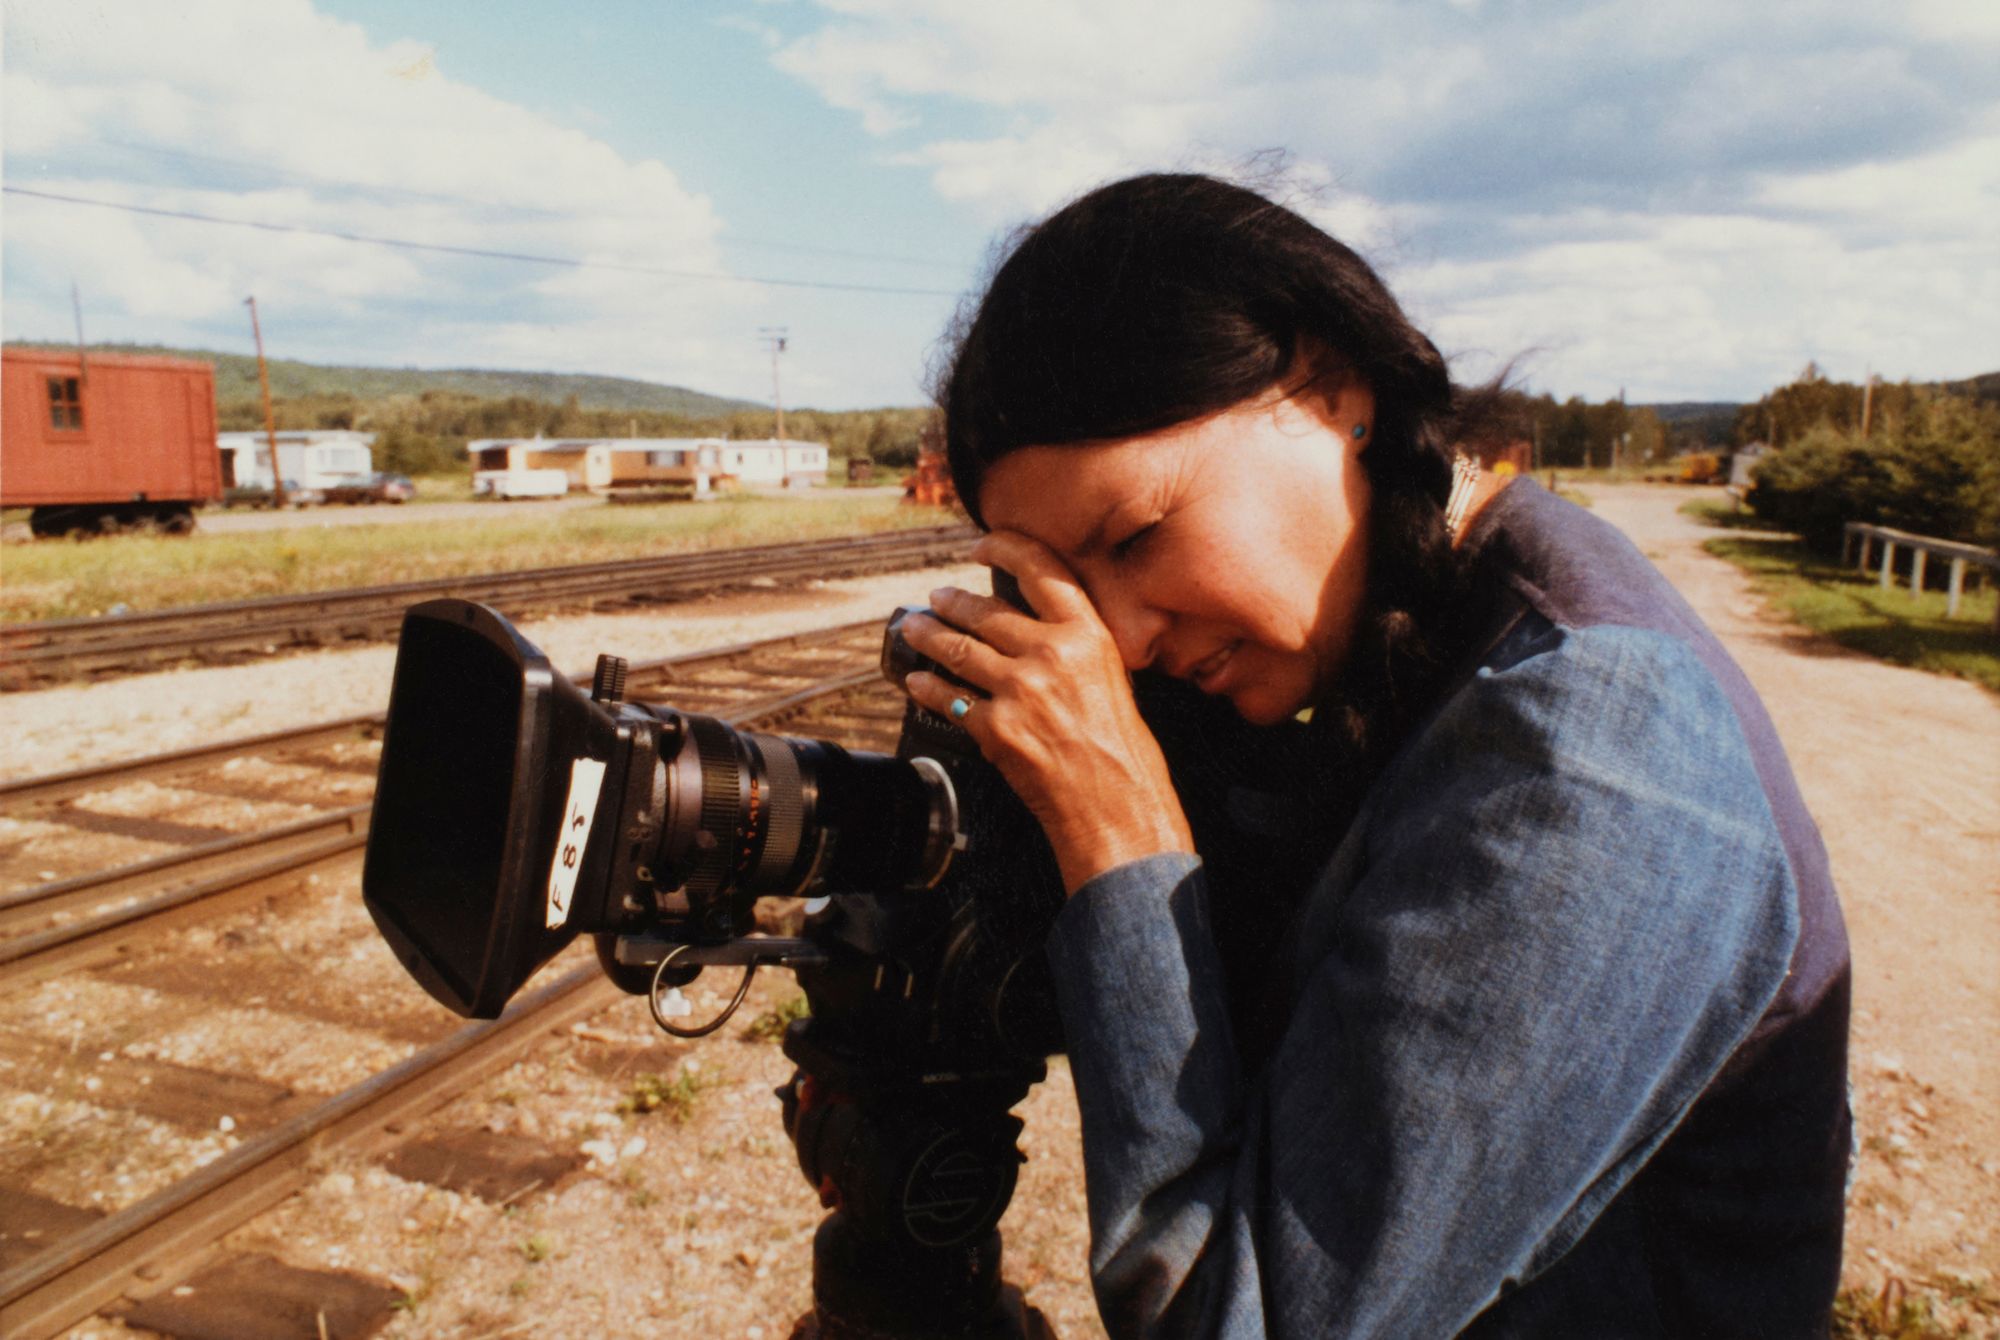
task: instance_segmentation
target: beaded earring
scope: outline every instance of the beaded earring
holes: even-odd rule
[[[1352,429],[1352,437],[1358,442],[1364,440],[1368,431],[1366,423],[1356,423]]]

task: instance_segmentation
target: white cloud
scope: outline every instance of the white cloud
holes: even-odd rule
[[[773,60],[881,138],[889,161],[927,170],[934,192],[990,226],[1034,217],[1098,182],[1143,169],[1229,170],[1257,149],[1289,149],[1292,183],[1316,189],[1303,211],[1371,257],[1470,366],[1537,349],[1529,373],[1551,387],[1690,399],[1754,395],[1806,361],[1918,376],[1961,375],[2000,366],[2000,339],[1989,327],[1996,280],[1992,219],[2000,215],[2000,22],[1992,5],[1936,0],[1886,7],[1860,0],[1742,6],[1730,0],[1581,0],[1530,7],[1388,1],[1243,0],[1239,3],[970,6],[943,0],[820,0],[819,28],[788,43]]]
[[[1645,215],[1622,219],[1622,236],[1597,218],[1577,225],[1592,240],[1535,244],[1523,251],[1474,262],[1441,261],[1400,274],[1398,288],[1465,377],[1480,377],[1520,355],[1519,371],[1537,388],[1604,398],[1623,388],[1636,400],[1708,399],[1722,386],[1760,390],[1789,379],[1808,359],[1856,381],[1869,369],[1892,379],[1958,376],[1989,369],[2000,355],[1990,330],[1990,313],[2000,298],[2000,271],[1983,262],[1991,247],[1971,240],[1945,245],[1919,237],[1857,250],[1814,221],[1724,216]],[[1561,235],[1562,220],[1548,220],[1544,231]]]
[[[1467,0],[1031,0],[1004,6],[941,0],[792,0],[708,20],[750,33],[769,60],[834,106],[880,164],[922,182],[972,227],[993,230],[1036,216],[1099,181],[1139,170],[1235,171],[1263,149],[1290,150],[1285,198],[1369,256],[1467,366],[1538,348],[1530,373],[1554,390],[1702,396],[1754,395],[1811,356],[1838,367],[1945,376],[2000,366],[1996,337],[1975,317],[1993,306],[1992,220],[2000,210],[2000,7],[1958,0],[1798,2],[1558,0],[1529,8]],[[380,42],[298,0],[5,0],[7,183],[163,208],[487,249],[703,272],[724,269],[718,209],[666,162],[629,151],[612,105],[549,113],[469,85],[425,41]],[[751,335],[760,324],[790,323],[800,354],[787,362],[788,399],[898,398],[950,300],[846,301],[833,295],[521,265],[129,215],[7,196],[6,321],[10,336],[66,334],[70,277],[80,281],[92,336],[243,347],[242,296],[255,291],[279,353],[322,360],[514,365],[627,373],[762,399],[769,373]]]
[[[1989,114],[1984,127],[1968,138],[1943,148],[1894,161],[1869,161],[1821,172],[1774,176],[1760,183],[1755,197],[1763,207],[1824,218],[1859,233],[1874,233],[1909,239],[1928,237],[1947,239],[1962,234],[1966,221],[1983,218],[1992,223],[1988,233],[2000,232],[2000,115]],[[1988,269],[2000,258],[2000,244],[1990,248]]]
[[[628,159],[595,137],[461,82],[420,42],[372,43],[361,28],[318,14],[306,0],[226,0],[78,5],[52,0],[11,0],[7,8],[6,152],[8,184],[101,200],[364,235],[720,274],[719,220],[711,204],[660,161]],[[269,332],[285,333],[284,356],[354,358],[356,342],[417,364],[465,364],[504,356],[513,366],[574,368],[748,389],[742,370],[705,352],[717,328],[753,327],[766,298],[758,287],[484,262],[299,234],[265,232],[132,215],[13,196],[7,206],[10,335],[50,335],[67,329],[67,285],[73,275],[83,288],[93,336],[210,342],[239,317],[244,294],[256,292]]]
[[[894,101],[926,96],[948,96],[991,106],[1105,107],[1179,97],[1226,85],[1240,58],[1250,55],[1266,5],[1259,0],[1101,0],[1084,6],[1067,0],[1021,0],[1005,5],[935,3],[928,0],[828,0],[821,6],[836,15],[827,27],[786,45],[775,58],[779,66],[819,89],[836,106],[869,110],[896,126],[913,119],[907,110],[887,110]]]

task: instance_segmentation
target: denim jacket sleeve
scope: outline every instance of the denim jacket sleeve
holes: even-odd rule
[[[1718,686],[1681,642],[1642,629],[1542,627],[1540,637],[1480,672],[1393,761],[1309,897],[1294,937],[1292,1012],[1270,1065],[1250,1076],[1237,1061],[1200,862],[1173,854],[1139,860],[1091,880],[1065,907],[1050,944],[1083,1122],[1094,1284],[1112,1335],[1454,1335],[1500,1294],[1558,1260],[1654,1151],[1755,1023],[1783,980],[1797,928],[1791,876],[1742,734]]]

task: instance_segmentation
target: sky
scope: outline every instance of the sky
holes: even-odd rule
[[[786,405],[843,408],[921,403],[946,330],[1014,232],[1094,185],[1142,170],[1202,170],[1254,181],[1363,252],[1467,381],[1508,366],[1529,390],[1640,402],[1754,399],[1814,362],[1835,378],[1944,379],[2000,370],[2000,7],[1991,0],[1680,0],[1010,0],[605,0],[562,6],[527,0],[4,0],[0,324],[7,339],[74,338],[73,285],[87,339],[251,351],[246,296],[255,295],[269,355],[320,363],[596,372],[769,402],[775,360]]]

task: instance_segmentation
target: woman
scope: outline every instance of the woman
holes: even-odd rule
[[[1437,352],[1355,254],[1278,204],[1210,178],[1155,175],[1100,188],[1031,230],[1003,264],[961,339],[940,391],[959,495],[986,529],[978,558],[1018,577],[1034,618],[973,592],[941,590],[909,639],[956,677],[911,676],[913,698],[959,720],[1043,824],[1070,895],[1049,945],[1083,1119],[1096,1291],[1114,1335],[1821,1335],[1837,1278],[1849,1133],[1845,1091],[1847,947],[1822,848],[1756,695],[1693,614],[1615,531],[1526,482],[1483,480],[1451,458],[1464,406]]]

